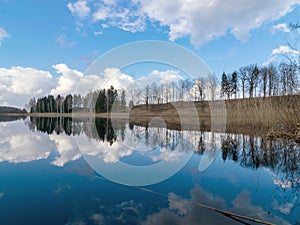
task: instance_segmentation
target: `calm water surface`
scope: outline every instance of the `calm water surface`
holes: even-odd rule
[[[276,140],[270,141],[262,137],[236,134],[223,134],[188,130],[182,131],[170,130],[162,126],[141,127],[130,124],[126,121],[108,121],[104,119],[77,121],[65,118],[28,118],[20,120],[7,119],[0,122],[0,225],[23,224],[157,224],[243,224],[221,214],[195,206],[192,202],[203,204],[211,207],[278,224],[300,224],[300,149],[293,141]],[[145,182],[163,175],[179,160],[185,160],[183,165],[161,182],[144,186],[129,186],[110,181],[107,172],[115,171],[116,165],[128,165],[142,170],[150,166],[165,165],[152,179],[145,172]],[[129,173],[124,175],[121,170],[119,176],[112,173],[115,179],[120,179],[121,183],[134,182],[135,176]],[[246,224],[257,224],[246,221]],[[99,162],[102,167],[96,167]],[[97,170],[104,170],[103,174]]]

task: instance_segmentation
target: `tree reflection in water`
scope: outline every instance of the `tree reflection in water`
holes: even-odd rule
[[[55,133],[59,134],[63,132],[68,135],[85,135],[90,138],[98,141],[107,142],[112,145],[117,141],[122,143],[129,139],[133,142],[137,142],[142,140],[144,145],[150,148],[157,146],[166,147],[171,151],[175,149],[178,138],[187,138],[194,146],[194,151],[198,154],[203,155],[205,151],[212,149],[212,144],[216,145],[221,152],[221,156],[224,161],[231,160],[237,162],[241,166],[246,168],[257,169],[262,167],[268,169],[276,175],[276,181],[278,185],[284,187],[288,186],[294,188],[299,189],[300,179],[300,148],[296,143],[290,140],[279,139],[269,140],[265,137],[261,136],[234,134],[214,134],[200,130],[185,131],[173,130],[161,127],[137,126],[125,120],[119,120],[112,122],[110,119],[98,118],[74,119],[65,117],[55,117],[51,118],[43,117],[31,117],[28,126],[32,131],[40,131],[49,134]],[[215,140],[212,142],[213,136]]]
[[[185,134],[188,138],[190,142],[194,144],[194,149],[198,154],[202,154],[211,147],[210,142],[213,135],[208,135],[209,133],[201,130],[185,131],[172,130],[160,127],[137,126],[124,120],[118,120],[112,124],[110,119],[99,118],[75,119],[64,117],[55,117],[51,118],[45,117],[31,117],[28,125],[31,131],[37,130],[49,134],[55,133],[59,134],[63,132],[68,135],[85,135],[92,139],[105,142],[109,142],[112,146],[117,140],[123,142],[125,139],[134,137],[137,140],[144,140],[144,144],[149,147],[158,145],[167,146],[172,150],[176,148],[176,141]],[[228,160],[232,160],[239,163],[242,167],[256,169],[260,167],[268,168],[277,174],[280,173],[284,175],[284,179],[290,180],[292,185],[298,184],[300,175],[300,153],[299,146],[293,141],[281,139],[269,140],[265,137],[249,135],[229,134],[222,134],[220,137],[219,149],[221,150],[221,155],[224,161]],[[90,128],[95,126],[95,130]]]
[[[300,179],[300,161],[298,160],[300,157],[300,149],[298,145],[294,142],[290,140],[281,139],[269,140],[265,137],[258,137],[242,135],[231,134],[227,134],[222,137],[221,145],[222,157],[224,161],[228,160],[232,160],[240,163],[241,167],[256,169],[260,167],[268,168],[275,173],[283,176],[282,178],[290,181],[292,185],[299,185]]]
[[[221,134],[213,133],[202,130],[183,130],[169,129],[162,127],[136,125],[125,120],[121,120],[113,121],[101,118],[86,118],[82,119],[53,117],[54,118],[42,118],[34,117],[24,121],[31,131],[52,134],[52,140],[64,141],[68,139],[67,135],[72,136],[83,136],[98,142],[102,142],[109,143],[104,146],[111,146],[115,147],[115,152],[110,151],[104,152],[115,158],[108,158],[110,164],[115,162],[111,159],[118,160],[126,160],[123,162],[131,162],[130,160],[138,158],[128,158],[134,150],[126,151],[124,155],[117,151],[117,147],[121,144],[126,147],[133,143],[141,143],[135,147],[143,150],[142,147],[150,151],[141,151],[141,154],[151,159],[151,163],[163,160],[172,160],[181,155],[173,149],[179,149],[182,151],[195,151],[195,156],[199,155],[202,160],[205,156],[213,158],[215,156],[222,160],[229,166],[231,162],[241,167],[256,171],[264,170],[272,177],[275,189],[272,189],[272,208],[292,218],[299,218],[300,168],[300,148],[295,142],[288,140],[280,139],[268,140],[265,136],[260,136],[236,134]],[[64,165],[69,162],[80,157],[79,153],[70,154],[72,148],[59,151],[63,160],[55,165]],[[186,139],[195,148],[187,148],[186,146],[178,147],[182,138]],[[42,158],[48,157],[48,151],[41,155],[39,151],[32,151]],[[160,146],[162,151],[155,150],[155,146]],[[22,155],[23,151],[19,151],[17,156]],[[38,147],[42,142],[36,141]],[[215,149],[217,154],[206,154],[214,152]],[[13,158],[9,155],[3,158]],[[266,190],[261,193],[266,193],[271,190]],[[30,160],[34,158],[26,156]],[[59,140],[56,134],[60,135]]]

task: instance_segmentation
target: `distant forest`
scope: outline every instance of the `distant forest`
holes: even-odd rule
[[[19,113],[17,114],[22,113],[27,113],[26,109],[21,109],[13,107],[5,106],[0,106],[0,113],[4,114],[7,113]]]

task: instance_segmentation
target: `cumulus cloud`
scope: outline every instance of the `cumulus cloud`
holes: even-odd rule
[[[56,95],[60,94],[63,95],[71,94],[75,92],[77,87],[78,83],[83,76],[83,73],[78,71],[74,69],[71,69],[65,64],[60,63],[62,64],[57,64],[52,66],[60,76],[58,79],[57,83],[57,87],[51,90],[51,94]]]
[[[274,33],[278,31],[284,32],[287,33],[291,32],[290,31],[289,26],[285,23],[281,23],[279,24],[273,25],[271,28],[272,33]]]
[[[70,10],[73,15],[77,16],[81,19],[82,19],[86,18],[89,14],[91,10],[89,6],[88,7],[88,2],[85,0],[80,0],[74,3],[68,3],[67,6],[69,10]]]
[[[103,76],[103,86],[104,88],[108,88],[112,85],[117,89],[121,89],[121,88],[129,86],[130,84],[134,82],[134,79],[129,75],[122,73],[119,69],[115,68],[106,68],[102,74]]]
[[[52,66],[60,76],[57,80],[57,87],[51,90],[51,94],[55,95],[60,94],[64,95],[72,93],[79,93],[84,95],[91,91],[104,88],[109,88],[112,84],[116,90],[117,89],[125,88],[129,85],[134,81],[132,77],[123,73],[117,68],[106,68],[103,72],[98,75],[85,75],[81,72],[77,70],[69,68],[66,64],[59,64]]]
[[[99,4],[92,8],[90,13],[93,21],[119,28],[126,31],[133,32],[144,31],[149,23],[168,28],[169,39],[173,41],[179,38],[186,37],[190,38],[191,43],[198,46],[213,39],[224,35],[229,32],[233,34],[238,39],[245,42],[249,36],[251,31],[260,27],[265,24],[275,21],[292,11],[295,6],[300,4],[298,0],[289,0],[285,1],[277,0],[268,0],[264,1],[256,0],[250,1],[246,0],[238,1],[230,0],[226,2],[219,0],[209,2],[196,0],[176,0],[172,1],[150,0],[137,0],[125,1],[117,4],[112,0],[107,0]],[[287,32],[287,28],[284,24],[280,24],[272,28]]]
[[[55,71],[55,75],[53,75],[48,71],[40,70],[33,68],[27,68],[18,66],[9,68],[0,68],[0,105],[11,105],[20,107],[24,107],[29,101],[33,97],[37,98],[49,95],[50,94],[55,96],[60,95],[65,96],[69,94],[80,93],[81,95],[85,95],[89,92],[105,88],[105,89],[110,88],[111,84],[116,90],[124,89],[126,92],[132,86],[136,87],[137,86],[142,87],[146,84],[151,84],[154,80],[158,83],[163,83],[180,80],[182,77],[180,71],[172,70],[158,71],[160,70],[154,70],[145,76],[135,79],[131,76],[122,72],[120,69],[111,67],[107,68],[98,74],[86,74],[70,67],[64,63],[60,63],[52,66]]]
[[[53,78],[50,72],[33,68],[27,68],[19,66],[8,68],[0,68],[0,105],[9,105],[23,106],[28,102],[31,97],[47,95],[51,92],[50,91],[54,85]]]
[[[0,45],[1,47],[2,42],[4,39],[9,37],[10,36],[4,29],[0,27]]]
[[[245,0],[241,1],[236,1],[232,0],[224,2],[225,1],[218,0],[208,3],[206,1],[188,0],[178,0],[170,2],[155,0],[148,0],[146,1],[140,1],[143,11],[152,19],[158,21],[163,25],[167,25],[170,29],[169,34],[171,41],[187,35],[190,36],[192,44],[198,45],[219,36],[223,36],[228,31],[234,34],[237,39],[244,41],[248,38],[250,31],[261,26],[265,23],[277,20],[278,19],[292,10],[294,5],[299,4],[299,1],[293,0],[285,1],[275,0],[277,1],[268,0],[263,2],[258,0],[250,1]]]
[[[103,76],[91,75],[84,76],[84,74],[77,70],[69,68],[66,64],[61,64],[52,65],[58,75],[59,76],[54,76],[48,71],[40,70],[33,68],[17,66],[9,68],[0,68],[0,105],[9,105],[23,107],[28,103],[30,98],[34,97],[39,98],[37,97],[47,96],[48,94],[57,95],[59,94],[64,95],[75,93],[80,82],[81,91],[86,91],[81,94],[85,94],[89,91],[99,89],[105,82],[107,85],[113,85],[118,88],[124,86],[124,81],[132,78],[123,74],[119,71],[111,68],[104,71]],[[112,77],[113,74],[120,75],[120,77],[116,76]]]

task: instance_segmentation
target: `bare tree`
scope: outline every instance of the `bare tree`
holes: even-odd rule
[[[157,104],[160,104],[161,96],[160,89],[156,82],[153,82],[151,85],[151,95],[153,100],[157,102]]]
[[[258,65],[251,65],[249,66],[248,67],[248,73],[247,80],[248,84],[249,98],[254,97],[254,93],[256,96],[256,88],[258,84],[259,78],[259,70],[257,66]]]
[[[202,101],[205,99],[205,93],[206,83],[208,82],[206,82],[204,77],[199,77],[196,81],[195,79],[195,84],[198,90],[199,96],[199,100]]]
[[[291,63],[282,62],[279,66],[279,71],[281,86],[281,94],[284,95],[291,95],[297,93],[298,85],[297,73],[297,69],[295,65]]]
[[[173,80],[170,84],[171,94],[172,101],[176,101],[177,99],[176,100],[177,83],[174,81]]]
[[[247,67],[243,67],[239,69],[239,79],[241,83],[242,89],[242,95],[244,99],[245,97],[246,86],[247,76],[247,71],[248,71]]]
[[[277,90],[278,88],[276,84],[277,80],[277,71],[276,67],[272,64],[271,63],[268,67],[268,88],[269,96],[273,96],[276,95]]]
[[[213,74],[208,74],[208,88],[210,91],[210,95],[211,101],[214,101],[215,100],[216,92],[216,91],[218,84],[216,76]]]
[[[266,97],[267,95],[267,87],[268,75],[269,71],[268,67],[263,67],[263,69],[262,67],[260,71],[261,77],[261,87],[263,95],[263,97]]]
[[[32,112],[36,112],[36,100],[34,96],[33,98],[31,98],[29,102],[26,106],[26,108],[27,108],[29,112],[34,113]]]

